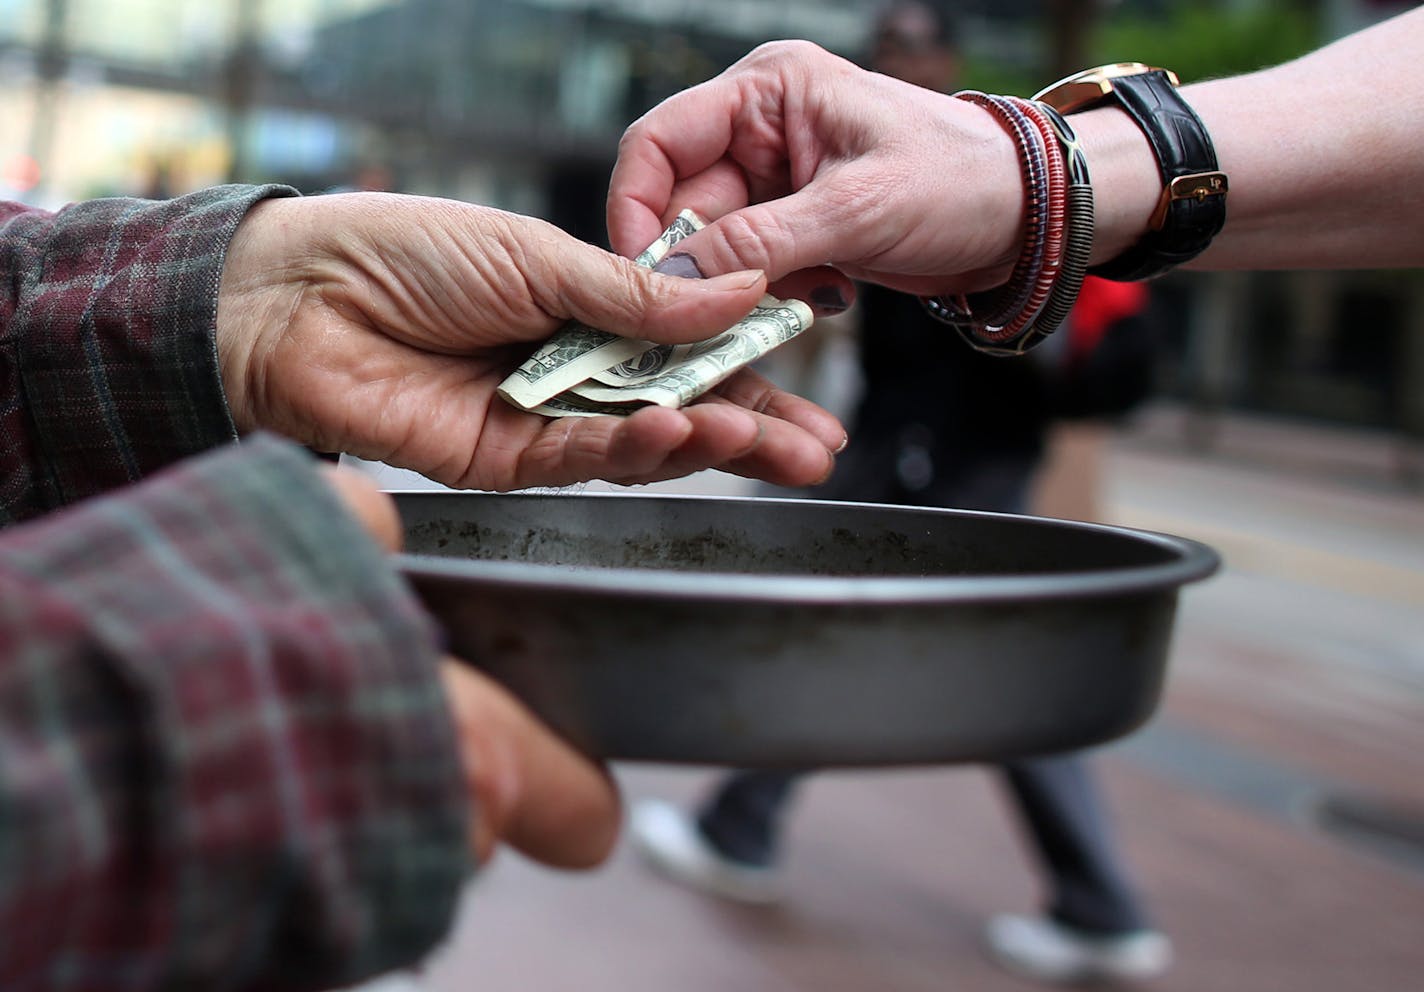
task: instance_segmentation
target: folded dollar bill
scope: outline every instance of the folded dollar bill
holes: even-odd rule
[[[797,300],[782,301],[767,295],[752,312],[723,333],[705,341],[671,346],[616,336],[573,320],[563,327],[501,383],[498,392],[508,403],[550,417],[624,415],[649,404],[680,408],[810,326],[813,318],[809,307]],[[642,267],[662,269],[672,247],[705,225],[693,211],[682,211],[664,233],[633,261]]]

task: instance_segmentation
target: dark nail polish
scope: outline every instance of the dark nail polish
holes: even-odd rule
[[[811,303],[821,310],[829,312],[839,312],[847,310],[849,305],[841,289],[835,286],[824,286],[813,289],[810,295]]]
[[[683,278],[690,278],[701,279],[705,277],[694,256],[688,253],[675,253],[667,256],[654,266],[654,271],[661,274]]]

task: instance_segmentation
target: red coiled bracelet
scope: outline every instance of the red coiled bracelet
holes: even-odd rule
[[[1026,197],[1023,243],[1008,282],[988,292],[923,299],[924,304],[933,316],[952,326],[976,348],[996,354],[1018,354],[1034,346],[1061,323],[1076,299],[1091,248],[1093,218],[1092,197],[1086,162],[1067,123],[1050,108],[1018,98],[963,91],[955,96],[985,108],[1005,127],[1018,146]]]

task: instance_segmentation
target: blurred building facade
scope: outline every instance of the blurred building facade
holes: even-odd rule
[[[0,181],[6,194],[48,203],[115,191],[144,191],[160,173],[178,190],[222,180],[281,179],[311,190],[341,183],[359,163],[378,161],[392,170],[403,188],[538,208],[550,171],[569,165],[610,163],[618,137],[629,121],[664,96],[710,76],[768,37],[807,37],[840,52],[859,44],[867,13],[855,0],[309,0],[0,0]]]
[[[603,196],[618,137],[630,121],[667,95],[712,76],[762,41],[795,36],[852,57],[861,49],[877,6],[876,0],[0,0],[0,196],[48,205],[105,194],[171,195],[222,181],[284,181],[309,191],[365,185],[372,174],[392,188],[455,197],[546,216],[587,240],[603,241]],[[1424,293],[1415,274],[1213,276],[1182,273],[1163,279],[1160,295],[1172,312],[1176,344],[1164,366],[1164,387],[1204,411],[1244,408],[1387,428],[1415,441],[1424,439]],[[1090,46],[1087,28],[1109,27],[1125,16],[1201,7],[1182,0],[958,0],[969,85],[1026,91],[1061,66],[1138,56]],[[1308,15],[1315,44],[1410,6],[1389,0],[1297,0],[1285,6]],[[1267,0],[1215,0],[1236,13],[1273,8]]]

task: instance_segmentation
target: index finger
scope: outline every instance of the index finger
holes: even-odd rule
[[[609,237],[614,250],[626,256],[635,254],[659,236],[678,181],[704,171],[721,159],[731,147],[737,118],[743,107],[741,88],[722,75],[667,99],[630,126],[620,141],[618,158],[611,177],[607,206]]]

